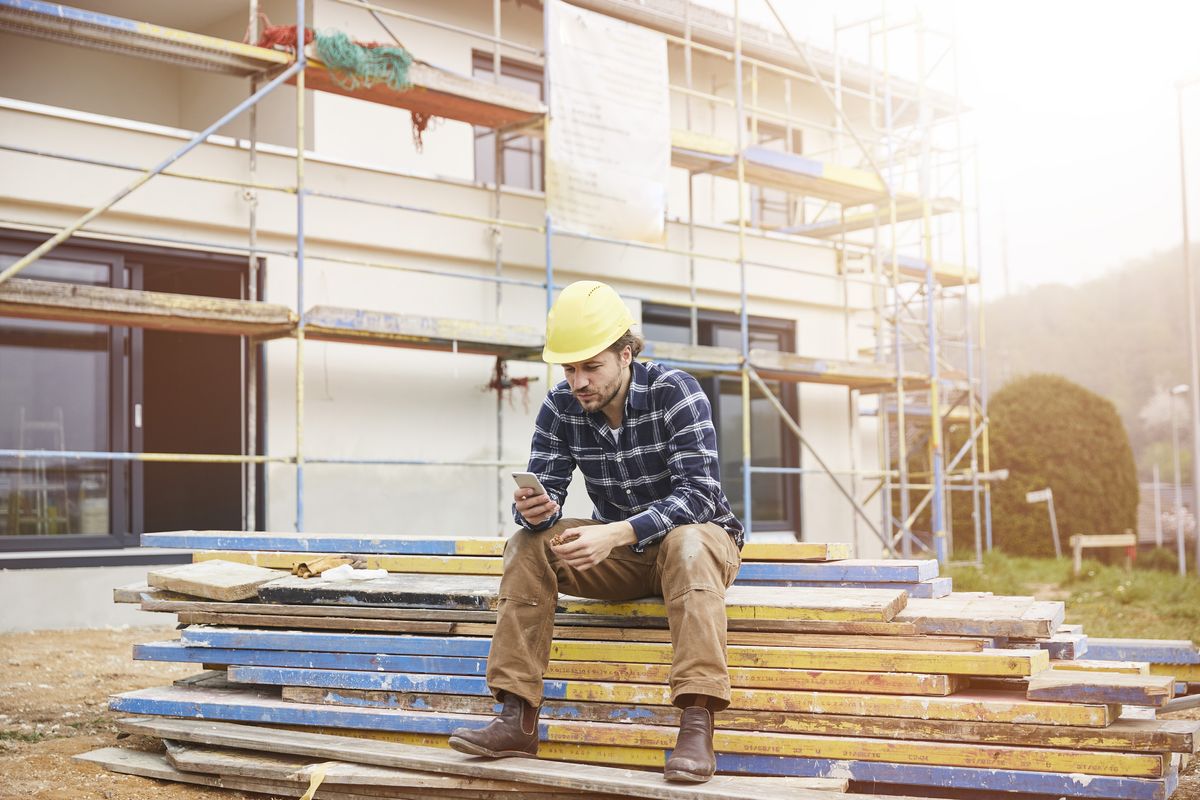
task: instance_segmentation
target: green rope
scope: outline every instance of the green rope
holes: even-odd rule
[[[387,46],[365,47],[352,41],[344,32],[336,31],[315,33],[315,43],[318,56],[330,69],[339,85],[348,90],[371,87],[378,83],[385,83],[394,90],[401,91],[409,87],[408,72],[413,57],[403,48]]]

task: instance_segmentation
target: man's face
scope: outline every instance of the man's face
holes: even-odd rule
[[[619,355],[610,350],[606,350],[586,361],[563,364],[565,377],[575,397],[586,412],[593,413],[605,408],[620,392],[625,371],[631,360],[631,354],[628,346]]]

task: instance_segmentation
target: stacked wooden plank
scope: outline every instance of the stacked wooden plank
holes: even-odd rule
[[[910,787],[942,787],[1094,797],[1166,798],[1175,789],[1181,756],[1196,752],[1200,722],[1155,720],[1151,711],[1174,693],[1173,678],[1149,675],[1143,664],[1079,659],[1088,644],[1081,631],[1063,624],[1063,604],[975,593],[942,593],[935,562],[855,560],[843,545],[761,545],[747,544],[740,581],[728,591],[729,661],[734,689],[730,708],[717,716],[716,746],[721,774],[850,779],[852,790],[875,782]],[[188,684],[131,692],[113,698],[113,708],[130,713],[322,730],[410,745],[441,745],[454,727],[483,725],[496,708],[483,678],[495,618],[501,541],[493,539],[454,540],[188,532],[146,535],[144,544],[193,549],[197,570],[221,561],[276,571],[248,600],[224,601],[147,586],[126,588],[117,595],[151,610],[175,613],[186,626],[177,640],[139,645],[135,658],[194,663],[219,670]],[[661,599],[616,602],[560,598],[542,718],[543,758],[627,768],[660,767],[674,740],[677,712],[670,707],[667,681],[671,652]],[[371,580],[300,578],[286,571],[328,552],[350,554],[359,565],[389,572]],[[1134,718],[1129,706],[1147,709],[1152,718]]]
[[[1124,639],[1090,639],[1096,658],[1108,660],[1120,660],[1148,662],[1150,674],[1174,676],[1178,684],[1177,694],[1200,694],[1200,647],[1189,640]]]

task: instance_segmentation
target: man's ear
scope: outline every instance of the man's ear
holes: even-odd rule
[[[621,356],[621,362],[622,368],[627,367],[630,365],[633,359],[631,346],[627,345],[622,349]]]

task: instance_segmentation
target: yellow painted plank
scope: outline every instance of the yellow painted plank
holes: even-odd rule
[[[820,692],[868,692],[905,697],[945,697],[965,687],[965,680],[958,676],[905,673],[876,673],[849,671],[768,669],[731,667],[729,671],[732,685],[743,691],[738,701],[744,709],[783,710],[774,694],[778,690]],[[670,666],[665,664],[607,663],[555,660],[550,662],[545,678],[572,681],[567,692],[577,692],[576,700],[590,699],[599,702],[619,702],[604,697],[619,695],[622,686],[634,686],[640,692],[653,690],[656,701],[643,701],[653,704],[669,704],[669,696],[662,693],[669,680]],[[791,698],[809,709],[814,701],[811,697]]]
[[[472,556],[362,555],[364,567],[370,569],[385,569],[390,572],[405,573],[480,575],[502,575],[502,562],[501,558]],[[212,551],[197,551],[193,556],[194,561],[225,560],[265,567],[290,570],[300,563],[310,563],[323,554],[282,552]]]
[[[979,652],[947,652],[788,647],[756,647],[733,645],[726,648],[729,666],[769,668],[840,670],[1000,676],[1029,676],[1047,669],[1049,665],[1048,652],[1040,650],[985,649]],[[554,642],[551,646],[551,659],[604,662],[672,663],[672,649],[669,644],[640,642],[600,642],[571,640]]]
[[[816,542],[750,543],[745,544],[741,554],[743,561],[827,561],[842,560],[854,557],[852,544],[841,542],[822,543]],[[335,553],[306,552],[302,553],[242,551],[196,551],[195,560],[220,558],[282,569],[284,562],[272,560],[284,556],[300,556],[310,559]],[[492,557],[502,557],[505,539],[497,537],[466,537],[447,540],[454,542],[457,556]],[[383,559],[388,556],[362,556]],[[413,571],[409,570],[392,570],[388,571]],[[474,574],[493,574],[489,573],[469,573]]]
[[[782,592],[772,587],[736,586],[728,593],[726,606],[728,619],[846,622],[889,622],[907,601],[907,594],[901,591],[876,589],[848,590],[791,587]],[[562,596],[559,602],[561,612],[609,616],[645,618],[666,616],[666,608],[661,598],[648,598],[630,601],[609,601]]]
[[[681,129],[672,129],[671,134],[671,143],[672,147],[727,157],[733,156],[736,151],[735,144],[728,140],[693,131]]]
[[[1058,660],[1052,659],[1050,663],[1053,670],[1108,672],[1131,674],[1151,674],[1151,666],[1146,662],[1089,660],[1085,659],[1067,660]]]
[[[823,177],[829,180],[842,183],[881,194],[886,194],[887,188],[875,174],[869,171],[837,164],[823,163]]]
[[[1200,682],[1200,665],[1194,664],[1190,665],[1168,664],[1151,663],[1148,667],[1150,674],[1168,676],[1173,676],[1177,681],[1192,682]]]
[[[1163,758],[1160,754],[1120,753],[1045,748],[822,736],[717,729],[714,735],[714,749],[720,752],[775,756],[842,759],[996,769],[1014,769],[1064,773],[1157,778],[1163,775]],[[631,724],[584,723],[543,720],[549,740],[590,744],[670,748],[674,746],[676,732],[668,727]]]

